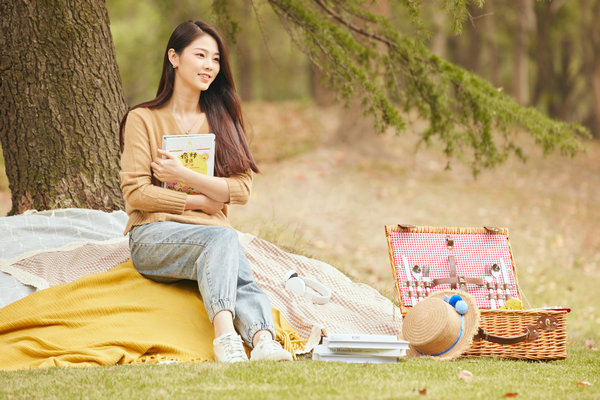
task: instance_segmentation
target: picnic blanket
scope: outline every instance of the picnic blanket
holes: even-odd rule
[[[295,329],[306,344],[304,351],[310,351],[319,341],[323,333],[399,334],[401,326],[401,313],[393,303],[370,286],[353,282],[335,267],[321,261],[284,251],[273,244],[250,234],[237,232],[254,273],[256,282],[267,294],[280,317]],[[64,209],[0,218],[0,231],[4,234],[0,239],[0,270],[13,276],[23,283],[42,289],[73,282],[106,272],[127,260],[129,256],[127,239],[121,235],[128,216],[124,212],[105,213],[97,210],[75,209]],[[291,268],[303,276],[311,277],[330,287],[333,293],[330,303],[319,305],[285,290],[283,278]]]
[[[39,212],[32,211],[15,216],[0,218],[0,271],[9,274],[24,284],[32,286],[37,289],[44,289],[54,285],[71,282],[87,274],[105,272],[128,259],[130,255],[127,243],[127,238],[122,235],[128,217],[124,211],[115,211],[111,213],[88,209],[59,209]]]
[[[41,367],[62,367],[167,362],[189,362],[214,360],[212,341],[214,337],[213,328],[206,313],[195,283],[186,281],[170,284],[160,284],[142,277],[129,261],[103,273],[89,275],[67,284],[58,285],[32,294],[21,300],[0,309],[0,369],[8,370]],[[277,339],[292,353],[303,345],[298,333],[282,318],[277,310],[273,310]]]

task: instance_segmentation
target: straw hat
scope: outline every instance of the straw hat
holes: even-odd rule
[[[402,332],[404,339],[409,341],[410,347],[406,357],[415,357],[428,356],[442,360],[447,360],[457,358],[471,346],[473,338],[478,329],[480,321],[480,313],[475,301],[467,292],[455,290],[446,290],[433,293],[418,303],[408,311],[402,324]]]

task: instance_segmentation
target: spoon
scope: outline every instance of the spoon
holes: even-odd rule
[[[422,271],[421,267],[418,265],[414,265],[412,269],[412,274],[416,281],[416,284],[417,298],[423,298],[424,296],[422,292],[422,287],[421,283]]]
[[[491,267],[491,272],[493,276],[497,282],[496,287],[496,292],[497,294],[502,293],[502,294],[498,296],[498,305],[501,306],[505,303],[505,299],[503,299],[504,295],[503,291],[500,290],[498,284],[500,283],[501,275],[502,272],[500,266],[497,264],[493,264]]]

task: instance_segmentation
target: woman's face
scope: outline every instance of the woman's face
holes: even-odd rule
[[[169,57],[173,65],[177,67],[175,74],[175,81],[179,80],[184,86],[202,91],[207,90],[218,74],[220,69],[220,57],[218,45],[214,38],[208,34],[204,34],[193,41],[178,54],[172,49],[169,50]]]

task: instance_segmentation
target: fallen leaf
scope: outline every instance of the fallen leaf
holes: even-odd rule
[[[518,393],[516,392],[508,392],[504,394],[504,398],[505,397],[509,398],[518,397]]]
[[[594,346],[595,344],[595,340],[590,338],[585,340],[585,344],[586,348],[591,350],[595,351],[598,349]]]
[[[421,395],[425,395],[427,394],[427,390],[426,388],[422,388],[418,390],[419,394]]]
[[[461,370],[458,374],[458,378],[463,380],[467,382],[469,382],[473,379],[473,375],[470,371],[466,370]]]
[[[576,386],[591,386],[591,383],[587,381],[583,380],[585,381],[581,381],[577,383],[576,382]]]

